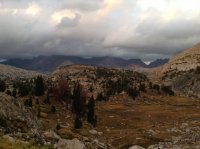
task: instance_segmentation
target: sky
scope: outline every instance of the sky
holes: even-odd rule
[[[57,0],[0,0],[0,58],[14,58],[18,57],[23,58],[34,57],[40,55],[72,55],[85,57],[102,56],[110,56],[126,58],[140,58],[145,61],[151,61],[158,58],[167,58],[174,54],[194,45],[200,42],[200,0]]]

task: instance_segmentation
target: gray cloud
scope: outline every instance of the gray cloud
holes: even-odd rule
[[[173,11],[168,9],[164,11],[160,10],[160,7],[155,6],[146,0],[138,0],[133,3],[128,1],[123,1],[119,2],[108,0],[90,0],[86,1],[76,0],[63,0],[59,1],[41,0],[36,1],[18,0],[0,0],[0,58],[25,57],[30,57],[40,55],[65,54],[66,55],[93,56],[115,56],[129,58],[141,58],[148,61],[158,58],[163,58],[168,57],[174,53],[187,48],[199,42],[200,40],[200,22],[198,18],[200,17],[200,9],[197,9],[193,12],[178,7],[180,3],[172,1],[168,1]],[[53,14],[60,12],[59,15],[53,18]],[[30,12],[26,13],[29,7],[31,7]],[[145,2],[146,6],[139,3],[140,2]],[[162,2],[166,2],[168,0],[161,0]],[[64,10],[68,12],[61,12]],[[67,14],[69,12],[72,14]]]

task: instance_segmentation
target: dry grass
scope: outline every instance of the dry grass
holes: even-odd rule
[[[189,126],[193,124],[191,123],[196,120],[200,120],[199,106],[199,102],[188,98],[180,97],[172,97],[160,96],[152,94],[143,94],[140,100],[127,103],[123,99],[122,102],[113,102],[99,103],[97,107],[98,107],[98,125],[97,130],[105,133],[101,139],[106,141],[119,148],[126,148],[131,145],[136,144],[146,147],[152,144],[154,144],[163,140],[169,139],[173,136],[179,135],[179,132],[168,131],[174,128],[180,128],[182,123],[187,122]],[[123,98],[128,98],[127,96]]]
[[[53,146],[37,146],[31,143],[25,142],[14,140],[13,141],[5,138],[0,137],[0,149],[53,149]]]
[[[133,100],[129,97],[125,95],[120,95],[114,99],[111,98],[111,101],[107,102],[98,102],[96,105],[96,113],[98,117],[97,126],[95,129],[98,131],[103,132],[103,135],[98,137],[100,141],[109,143],[113,145],[118,148],[127,148],[132,145],[136,144],[144,147],[148,147],[150,145],[155,144],[161,141],[169,139],[170,140],[172,136],[177,136],[181,134],[178,132],[170,131],[175,128],[181,130],[182,123],[186,123],[190,126],[200,126],[200,101],[188,98],[182,97],[173,97],[163,96],[155,94],[142,94],[139,100]],[[56,101],[52,99],[53,105],[57,106],[56,107],[57,111],[56,114],[48,113],[48,118],[42,120],[44,125],[44,129],[49,130],[55,130],[58,119],[60,124],[66,125],[66,130],[69,130],[73,132],[75,136],[81,134],[84,136],[91,137],[87,131],[94,128],[84,128],[78,131],[77,132],[73,130],[73,117],[70,112],[63,104]],[[50,109],[50,106],[45,108]],[[199,123],[195,122],[193,121],[198,121]]]

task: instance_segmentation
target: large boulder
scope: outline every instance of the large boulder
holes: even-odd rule
[[[38,130],[41,126],[41,125],[36,116],[32,113],[30,109],[24,106],[23,102],[19,99],[16,99],[6,94],[2,93],[0,93],[0,127],[4,130],[10,132],[20,131],[23,132],[27,132]]]
[[[61,139],[58,141],[57,146],[56,144],[57,149],[85,149],[86,148],[84,144],[82,142],[75,138],[76,139],[71,140]]]

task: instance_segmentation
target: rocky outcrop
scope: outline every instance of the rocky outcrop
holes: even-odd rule
[[[169,61],[169,62],[162,67],[156,69],[154,74],[152,78],[155,81],[159,81],[164,84],[172,86],[173,89],[176,93],[200,98],[200,87],[199,82],[200,78],[198,74],[195,72],[198,66],[200,66],[200,43],[193,47],[173,56]]]
[[[198,66],[200,66],[200,43],[196,45],[195,46],[184,51],[183,52],[173,56],[169,61],[169,62],[162,67],[161,72],[163,73],[175,71],[188,71],[192,69],[194,69]]]
[[[24,106],[23,102],[22,102],[18,99],[16,99],[3,93],[0,93],[0,125],[1,129],[6,131],[7,132],[22,132],[26,133],[32,131],[38,132],[36,131],[41,127],[40,123],[37,118],[29,109]]]

